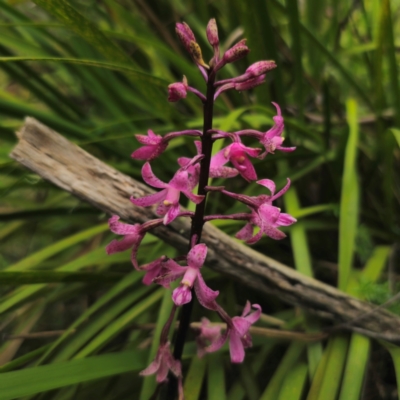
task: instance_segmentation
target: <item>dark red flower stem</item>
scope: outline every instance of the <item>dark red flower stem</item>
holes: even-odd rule
[[[198,188],[198,195],[207,195],[206,187],[208,183],[213,142],[212,135],[208,132],[212,127],[215,89],[214,85],[215,79],[215,74],[211,68],[208,72],[208,77],[206,99],[203,106],[203,134],[201,138],[202,144],[202,152],[204,156],[200,164],[200,172]],[[176,360],[181,360],[186,337],[190,323],[192,309],[193,307],[193,296],[192,301],[182,306],[179,326],[174,344],[174,351],[173,355]],[[203,201],[196,206],[195,212],[192,221],[190,237],[190,248],[200,242],[204,221],[206,201],[206,196]],[[170,376],[166,400],[175,400],[177,391],[177,383],[176,378]]]

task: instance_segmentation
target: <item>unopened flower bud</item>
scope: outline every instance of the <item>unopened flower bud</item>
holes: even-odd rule
[[[266,60],[264,61],[259,61],[251,65],[251,66],[247,68],[245,76],[246,74],[250,77],[256,77],[265,73],[277,67],[273,60]]]
[[[196,38],[195,38],[194,34],[188,25],[184,22],[182,23],[177,23],[175,29],[178,36],[184,46],[189,53],[190,53],[190,42],[192,41],[196,42]]]
[[[249,52],[250,51],[246,45],[246,39],[243,39],[236,44],[225,52],[223,59],[224,63],[230,63],[238,60],[246,56]]]
[[[218,29],[217,26],[216,21],[214,18],[210,20],[207,26],[206,32],[208,41],[213,47],[219,45]]]
[[[234,88],[239,91],[248,90],[249,90],[264,83],[265,79],[265,74],[261,75],[256,77],[257,78],[249,79],[243,82],[239,82],[234,84]]]
[[[168,86],[168,101],[171,102],[176,102],[183,98],[186,98],[187,94],[187,90],[188,86],[186,77],[184,76],[182,82],[177,82],[173,83]]]

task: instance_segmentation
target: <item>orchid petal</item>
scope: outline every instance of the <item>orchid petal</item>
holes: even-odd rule
[[[200,269],[201,267],[204,263],[207,255],[207,248],[206,244],[202,243],[194,246],[189,252],[187,256],[187,262],[189,267]]]
[[[199,204],[203,201],[205,196],[203,195],[198,195],[194,194],[190,191],[188,190],[184,190],[186,191],[182,191],[183,194],[190,199],[193,203],[198,204]]]
[[[123,235],[136,235],[139,233],[140,229],[140,225],[138,224],[133,225],[120,222],[119,221],[120,217],[116,215],[113,215],[108,221],[109,226],[111,231],[116,234]]]
[[[241,240],[248,240],[252,237],[253,233],[253,227],[251,223],[247,223],[245,226],[236,233],[235,237]]]
[[[206,352],[211,353],[219,350],[225,343],[229,335],[230,331],[228,328],[227,328],[224,333],[220,336],[207,347],[205,348]]]
[[[287,184],[278,192],[275,196],[273,192],[272,195],[271,201],[272,199],[272,201],[280,197],[287,192],[290,187],[291,183],[291,182],[289,178],[287,178]]]
[[[130,200],[133,204],[138,205],[136,206],[147,207],[153,205],[164,200],[167,194],[167,189],[165,189],[157,193],[152,194],[139,198],[134,199],[136,198],[131,197]]]
[[[290,215],[285,213],[281,213],[276,223],[279,226],[289,226],[296,222],[297,220],[293,217]]]
[[[155,176],[152,170],[149,162],[147,162],[143,165],[141,173],[143,180],[149,185],[154,187],[163,189],[167,187],[168,186],[167,184],[163,182]]]
[[[263,232],[261,229],[258,233],[249,239],[247,240],[246,241],[247,244],[253,244],[257,242],[261,239]]]
[[[167,225],[177,218],[180,212],[180,207],[179,203],[171,205],[171,206],[167,212],[164,217],[164,222],[163,220],[164,225]]]
[[[263,222],[269,224],[275,224],[280,214],[280,209],[277,207],[264,203],[259,208],[259,215]]]
[[[215,291],[208,287],[204,281],[203,277],[199,272],[196,280],[194,284],[194,289],[198,300],[201,305],[206,308],[215,311],[217,310],[218,306],[215,300],[219,294],[219,291]]]
[[[262,227],[262,232],[263,230],[264,234],[271,238],[275,240],[281,240],[285,238],[286,236],[286,234],[272,226],[268,225]]]
[[[248,181],[252,181],[257,179],[257,175],[253,165],[249,159],[247,157],[243,156],[243,158],[231,158],[231,161],[233,165],[237,168],[242,177]]]
[[[276,188],[276,186],[274,182],[271,180],[267,179],[263,179],[256,182],[256,183],[261,185],[269,189],[271,193],[271,196],[275,196],[274,195]]]
[[[132,246],[138,238],[138,236],[136,235],[126,235],[120,240],[113,239],[106,247],[106,251],[108,255],[113,254],[117,252],[120,252],[125,251],[132,247]]]
[[[231,145],[229,145],[221,150],[211,158],[211,161],[210,168],[217,168],[222,166],[228,162],[230,160],[229,159],[226,154],[229,154],[229,150]]]
[[[244,347],[238,334],[233,330],[230,333],[229,343],[231,362],[234,363],[242,363],[244,359],[245,355]]]

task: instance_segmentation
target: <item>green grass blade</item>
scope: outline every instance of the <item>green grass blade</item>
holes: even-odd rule
[[[289,347],[275,372],[269,383],[262,394],[259,400],[273,400],[277,399],[285,379],[287,375],[292,369],[298,360],[304,350],[305,346],[304,343],[297,342],[293,342]]]
[[[38,362],[41,363],[47,360],[54,352],[69,336],[73,331],[86,321],[93,315],[104,307],[116,298],[121,295],[122,292],[136,284],[141,278],[143,274],[139,274],[137,271],[133,271],[122,280],[113,287],[105,294],[95,303],[78,318],[75,322],[71,324],[64,334],[57,340],[53,343],[51,347]]]
[[[188,371],[185,378],[184,387],[185,400],[199,400],[204,377],[206,372],[207,362],[205,357],[200,359],[196,356],[193,357]]]
[[[220,352],[215,352],[217,353],[207,354],[207,400],[226,400],[225,378],[223,358]]]
[[[108,70],[120,72],[131,77],[138,82],[143,81],[149,84],[160,87],[164,89],[168,84],[168,82],[160,78],[158,78],[150,74],[142,72],[134,68],[122,64],[100,61],[83,59],[62,57],[28,57],[17,56],[13,57],[0,57],[0,62],[15,62],[32,61],[41,62],[45,61],[49,62],[66,63],[81,65],[92,67],[102,68]]]
[[[362,386],[368,362],[370,347],[370,339],[367,338],[358,334],[353,334],[350,343],[344,375],[343,382],[340,393],[339,400],[359,400],[361,397]]]
[[[19,371],[8,372],[0,374],[0,400],[9,400],[75,384],[86,382],[95,379],[99,379],[133,371],[144,369],[146,352],[130,351],[121,353],[103,355],[89,358],[33,368],[29,368]]]
[[[327,362],[325,371],[318,396],[313,398],[320,400],[335,400],[340,387],[341,380],[343,375],[345,364],[348,345],[349,339],[344,336],[338,336],[329,340],[333,342],[331,350],[329,354],[329,359]],[[311,398],[307,398],[307,400],[311,400]]]
[[[302,396],[306,382],[307,382],[308,370],[307,364],[303,363],[298,363],[288,374],[282,386],[282,388],[279,394],[278,400],[301,400]]]
[[[343,178],[340,208],[339,235],[339,254],[338,287],[342,290],[346,290],[352,266],[358,220],[359,206],[359,186],[357,174],[357,151],[359,132],[357,118],[357,103],[350,99],[347,103],[347,116],[349,127],[349,135],[346,148],[343,173]]]
[[[106,37],[94,24],[73,8],[69,2],[62,0],[35,0],[34,3],[41,7],[57,18],[61,22],[67,26],[89,43],[108,59],[114,60],[120,63],[125,63],[130,64],[132,61],[117,45]]]
[[[376,246],[371,256],[368,260],[363,270],[362,269],[361,277],[365,278],[365,280],[371,282],[375,282],[379,279],[386,265],[386,263],[390,254],[391,248],[390,246]]]
[[[298,6],[298,0],[286,0],[286,5],[289,22],[289,30],[291,38],[291,44],[293,59],[293,67],[292,72],[295,82],[295,93],[294,97],[298,111],[299,120],[302,120],[304,115],[303,72],[301,36],[299,11]]]
[[[400,347],[394,345],[386,342],[382,344],[387,348],[390,353],[395,369],[396,377],[397,387],[400,387]],[[398,390],[398,399],[400,400],[400,390]]]
[[[74,245],[90,238],[100,233],[107,231],[108,227],[108,224],[102,224],[95,227],[90,228],[84,231],[78,233],[60,241],[45,248],[8,267],[6,271],[22,271],[37,267],[41,262],[62,251]]]
[[[118,318],[110,324],[80,351],[73,359],[82,359],[97,351],[124,329],[132,323],[135,318],[161,299],[163,295],[163,289],[158,289]]]

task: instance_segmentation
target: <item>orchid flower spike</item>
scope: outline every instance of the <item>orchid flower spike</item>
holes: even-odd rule
[[[158,203],[157,214],[164,216],[164,224],[166,225],[172,222],[180,214],[179,198],[181,192],[197,205],[205,198],[201,195],[196,195],[191,192],[192,188],[188,179],[188,171],[184,168],[180,168],[175,174],[169,183],[164,183],[155,176],[151,168],[150,163],[146,162],[142,169],[142,177],[147,184],[154,187],[162,189],[160,192],[139,198],[135,198],[131,197],[131,202],[138,206],[147,207]]]

